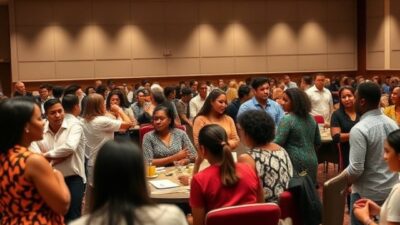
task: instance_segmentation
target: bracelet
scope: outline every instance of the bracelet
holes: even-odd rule
[[[374,221],[372,219],[368,218],[368,220],[363,224],[367,225],[371,225]]]

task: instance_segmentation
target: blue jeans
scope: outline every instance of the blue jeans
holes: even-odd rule
[[[66,223],[78,218],[81,216],[82,204],[85,187],[85,186],[81,177],[76,175],[77,176],[71,176],[65,177],[65,181],[71,195],[71,200],[70,207],[67,213],[64,217]]]
[[[355,216],[353,212],[353,206],[356,201],[362,198],[361,197],[358,193],[352,193],[350,196],[350,212],[351,218],[350,222],[352,222],[349,224],[354,225],[363,225],[362,222],[359,221]]]

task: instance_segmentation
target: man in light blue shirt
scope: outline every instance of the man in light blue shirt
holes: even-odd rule
[[[359,85],[356,94],[356,101],[355,105],[357,113],[361,114],[360,122],[353,127],[350,132],[350,148],[349,165],[345,170],[349,184],[352,184],[352,191],[350,204],[351,210],[351,225],[362,224],[354,216],[352,208],[355,201],[361,198],[368,198],[380,205],[385,201],[392,188],[398,181],[398,174],[391,172],[383,158],[384,142],[388,134],[399,128],[394,121],[382,114],[379,108],[381,93],[380,87],[376,84],[371,82],[367,82]]]
[[[237,116],[239,118],[240,114],[248,110],[255,109],[263,110],[271,116],[274,120],[277,127],[281,119],[284,115],[284,111],[280,105],[274,101],[268,98],[269,96],[270,90],[269,79],[261,77],[258,77],[253,79],[251,84],[254,97],[247,101],[242,104],[239,109]]]

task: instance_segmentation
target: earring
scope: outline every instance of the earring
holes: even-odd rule
[[[29,129],[25,128],[25,132],[28,133],[30,132]]]

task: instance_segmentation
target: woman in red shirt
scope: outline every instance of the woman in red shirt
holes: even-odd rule
[[[243,163],[235,163],[232,156],[229,145],[227,143],[227,135],[225,131],[221,126],[214,124],[203,126],[199,133],[199,153],[195,163],[194,174],[191,184],[190,199],[190,203],[192,210],[194,225],[204,225],[206,213],[213,209],[230,206],[255,203],[264,201],[263,193],[260,182],[255,170],[248,165]],[[206,158],[211,166],[196,174],[201,163]]]

